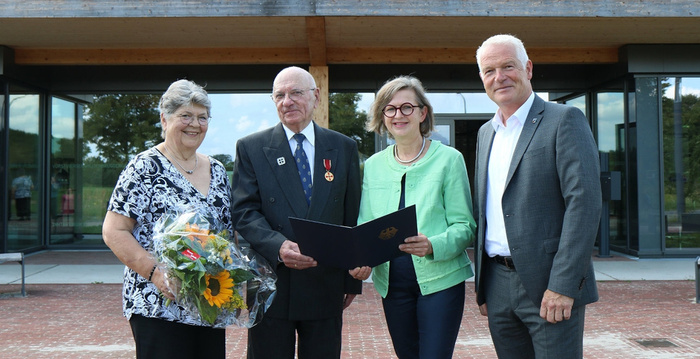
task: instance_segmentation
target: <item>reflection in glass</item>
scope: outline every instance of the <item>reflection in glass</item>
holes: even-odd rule
[[[360,108],[360,103],[363,97],[357,93],[331,93],[329,96],[329,115],[329,128],[339,132],[353,139],[357,142],[358,149],[361,161],[373,154],[375,149],[375,137],[373,133],[369,132],[365,129],[365,123],[367,119],[367,112]]]
[[[7,248],[10,252],[40,246],[39,227],[39,200],[40,196],[39,157],[39,116],[40,96],[17,88],[12,88],[9,98],[9,131],[8,154],[9,159],[8,184],[10,203],[8,214]]]
[[[566,101],[565,103],[568,105],[573,106],[580,109],[585,115],[586,113],[586,97],[587,96],[583,95]]]
[[[101,244],[101,230],[109,198],[116,184],[119,175],[132,157],[162,141],[158,105],[160,94],[102,94],[93,96],[90,102],[80,108],[77,113],[79,117],[76,121],[78,125],[76,132],[79,143],[84,144],[76,148],[75,160],[78,170],[71,174],[72,187],[74,183],[74,193],[64,202],[73,207],[75,221],[74,228],[76,238],[87,244]]]
[[[663,78],[662,85],[663,93],[662,104],[663,126],[664,195],[666,226],[666,248],[700,248],[700,161],[696,160],[700,157],[700,78],[687,77]]]
[[[76,238],[80,238],[80,233],[76,233],[75,226],[76,221],[75,214],[75,198],[76,176],[78,165],[76,158],[78,149],[76,137],[76,103],[57,98],[52,98],[51,139],[51,164],[49,189],[50,193],[49,203],[50,239],[50,244],[71,244],[75,242]]]
[[[620,171],[622,200],[609,201],[609,217],[610,229],[609,236],[611,245],[627,249],[626,217],[626,208],[625,204],[627,199],[625,155],[624,96],[623,92],[600,92],[596,94],[597,110],[597,140],[601,157],[607,157],[608,171]]]
[[[450,131],[451,125],[435,125],[435,131],[431,133],[430,139],[439,141],[443,144],[449,146],[451,145],[451,135]]]
[[[495,113],[498,109],[496,104],[487,97],[486,93],[481,92],[479,93],[427,93],[427,96],[433,108],[434,113]]]

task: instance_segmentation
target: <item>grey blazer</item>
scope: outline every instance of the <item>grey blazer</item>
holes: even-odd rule
[[[599,224],[602,202],[598,151],[586,118],[581,111],[573,107],[547,102],[536,96],[523,128],[512,158],[502,199],[503,212],[510,250],[516,270],[530,299],[539,307],[546,288],[574,299],[574,307],[597,301],[598,296],[591,256]],[[475,247],[475,287],[478,305],[485,303],[483,287],[489,284],[482,281],[483,260],[487,259],[484,247],[485,228],[488,224],[485,217],[487,173],[489,156],[495,133],[491,123],[487,122],[480,129],[478,135],[475,176],[475,216],[478,220],[478,235]]]
[[[344,270],[320,266],[304,270],[292,270],[278,263],[278,252],[284,240],[296,241],[288,217],[292,216],[341,225],[355,226],[358,216],[361,186],[357,145],[355,141],[334,131],[319,127],[314,122],[315,138],[315,155],[312,202],[307,205],[295,163],[282,124],[239,139],[236,148],[236,157],[232,183],[232,215],[234,227],[251,246],[271,263],[278,276],[276,296],[266,315],[277,318],[291,320],[304,320],[323,319],[342,314],[342,307],[345,294],[361,294],[362,283],[354,279]],[[331,183],[325,179],[324,159],[330,159],[334,179]]]

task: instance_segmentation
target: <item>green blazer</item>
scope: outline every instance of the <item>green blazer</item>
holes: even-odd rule
[[[425,295],[449,288],[473,276],[470,261],[466,253],[466,247],[474,240],[476,227],[471,208],[471,195],[465,162],[460,152],[437,141],[432,141],[427,153],[417,162],[409,166],[400,165],[393,158],[393,145],[366,160],[364,171],[362,197],[358,222],[362,223],[398,210],[401,191],[401,178],[406,174],[405,189],[405,206],[416,205],[418,231],[428,237],[433,247],[433,254],[424,257],[412,256],[418,282],[422,294]],[[372,276],[375,287],[380,295],[384,298],[388,292],[390,263],[386,262],[374,268]]]

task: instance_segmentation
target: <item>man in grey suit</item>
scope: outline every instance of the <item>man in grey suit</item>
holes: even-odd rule
[[[533,66],[521,41],[510,35],[496,35],[486,40],[477,51],[476,56],[485,90],[499,108],[493,119],[482,126],[478,135],[475,181],[475,214],[478,219],[478,237],[475,246],[475,287],[481,315],[487,315],[492,338],[499,358],[581,358],[583,354],[583,337],[585,305],[597,301],[598,296],[591,257],[599,223],[602,202],[597,148],[585,116],[577,108],[546,102],[533,92],[531,82]]]
[[[353,278],[347,271],[318,265],[316,261],[300,252],[288,218],[292,216],[341,225],[354,226],[358,216],[361,186],[357,145],[355,141],[339,133],[320,127],[312,121],[313,111],[319,102],[320,93],[311,74],[299,67],[290,67],[281,71],[274,80],[272,96],[281,122],[273,127],[250,135],[238,141],[232,185],[232,210],[234,227],[251,246],[256,251],[272,263],[278,276],[276,297],[260,323],[248,331],[248,358],[294,358],[298,338],[298,358],[340,358],[342,330],[342,312],[362,290],[362,282]]]

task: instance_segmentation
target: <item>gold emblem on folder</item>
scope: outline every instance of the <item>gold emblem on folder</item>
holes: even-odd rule
[[[387,240],[393,238],[396,234],[398,231],[398,229],[392,226],[385,229],[380,232],[379,237],[379,238],[383,240]]]

